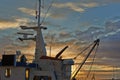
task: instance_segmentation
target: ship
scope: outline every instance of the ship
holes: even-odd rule
[[[95,42],[94,40],[94,44],[92,48],[79,67],[74,74],[73,76],[72,73],[72,65],[74,65],[74,60],[72,59],[63,59],[62,60],[61,55],[68,47],[69,46],[65,46],[59,53],[57,53],[55,57],[47,56],[46,48],[45,47],[45,43],[43,38],[42,29],[44,30],[47,29],[46,27],[42,26],[40,22],[41,4],[41,0],[39,0],[39,4],[38,15],[38,24],[37,26],[29,27],[23,25],[19,27],[24,30],[32,30],[36,31],[36,36],[34,38],[30,38],[26,36],[31,35],[33,34],[25,33],[18,33],[23,35],[23,37],[18,39],[22,41],[25,40],[34,40],[36,43],[35,47],[35,51],[34,56],[35,54],[35,58],[32,62],[28,63],[25,55],[21,55],[21,53],[20,51],[16,51],[16,54],[3,54],[2,56],[2,60],[0,62],[0,80],[75,80],[75,78],[77,74],[81,68],[82,67],[89,56],[91,52],[92,52],[96,45],[98,45],[99,41],[99,39],[98,38]],[[17,56],[19,55],[20,56],[19,60],[17,60]]]

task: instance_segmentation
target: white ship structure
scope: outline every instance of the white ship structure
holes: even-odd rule
[[[26,36],[28,35],[32,35],[33,34],[22,33],[18,33],[21,34],[25,37],[21,38],[18,39],[22,40],[34,40],[36,43],[35,54],[35,58],[31,63],[27,63],[25,55],[21,55],[20,58],[20,60],[17,60],[17,55],[21,54],[20,53],[19,50],[16,54],[10,55],[12,54],[4,54],[2,55],[2,59],[0,63],[0,80],[75,80],[75,78],[78,72],[89,56],[91,52],[94,48],[99,42],[99,39],[95,41],[94,45],[90,52],[89,53],[86,57],[81,64],[81,65],[73,76],[72,75],[71,70],[72,70],[71,66],[74,65],[74,60],[72,59],[61,59],[60,57],[64,50],[68,48],[68,46],[67,46],[64,48],[54,57],[47,56],[45,45],[42,33],[42,29],[47,29],[47,28],[41,25],[40,22],[40,16],[41,0],[39,0],[39,5],[38,22],[38,26],[29,27],[25,26],[20,26],[22,30],[33,29],[35,32],[36,30],[36,36],[34,38],[30,38]]]

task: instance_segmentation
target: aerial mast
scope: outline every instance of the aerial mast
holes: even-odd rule
[[[41,29],[45,29],[45,28],[41,26],[40,20],[41,16],[41,0],[39,0],[39,4],[38,15],[38,27],[36,31],[37,31],[36,39],[36,43],[35,56],[35,61],[38,61],[41,56],[46,56],[46,50],[44,40],[43,38]]]

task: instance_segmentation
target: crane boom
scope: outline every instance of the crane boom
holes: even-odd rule
[[[77,74],[82,67],[85,63],[87,59],[90,55],[91,53],[98,44],[99,46],[100,39],[98,39],[94,41],[94,45],[93,46],[87,55],[84,59],[83,61],[75,73],[76,74],[73,74],[72,80],[74,80]]]
[[[55,57],[56,59],[59,58],[59,57],[68,47],[69,46],[65,46]]]

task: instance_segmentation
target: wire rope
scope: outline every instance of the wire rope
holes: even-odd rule
[[[45,20],[49,11],[53,4],[55,0],[52,0],[52,1],[47,10],[44,17],[43,18],[41,22],[42,25]]]
[[[78,55],[73,58],[74,59],[75,59],[84,52],[91,47],[94,43],[91,43],[90,45],[81,51]],[[78,69],[80,66],[77,66],[77,69],[76,67],[72,74],[75,74]],[[81,64],[80,62],[79,65]]]
[[[86,80],[88,78],[92,69],[95,59],[98,48],[98,46],[97,46],[94,54],[92,62],[89,70],[87,75]]]
[[[87,47],[84,49],[73,58],[74,59],[75,59],[85,51],[92,46],[93,43],[91,44]]]

